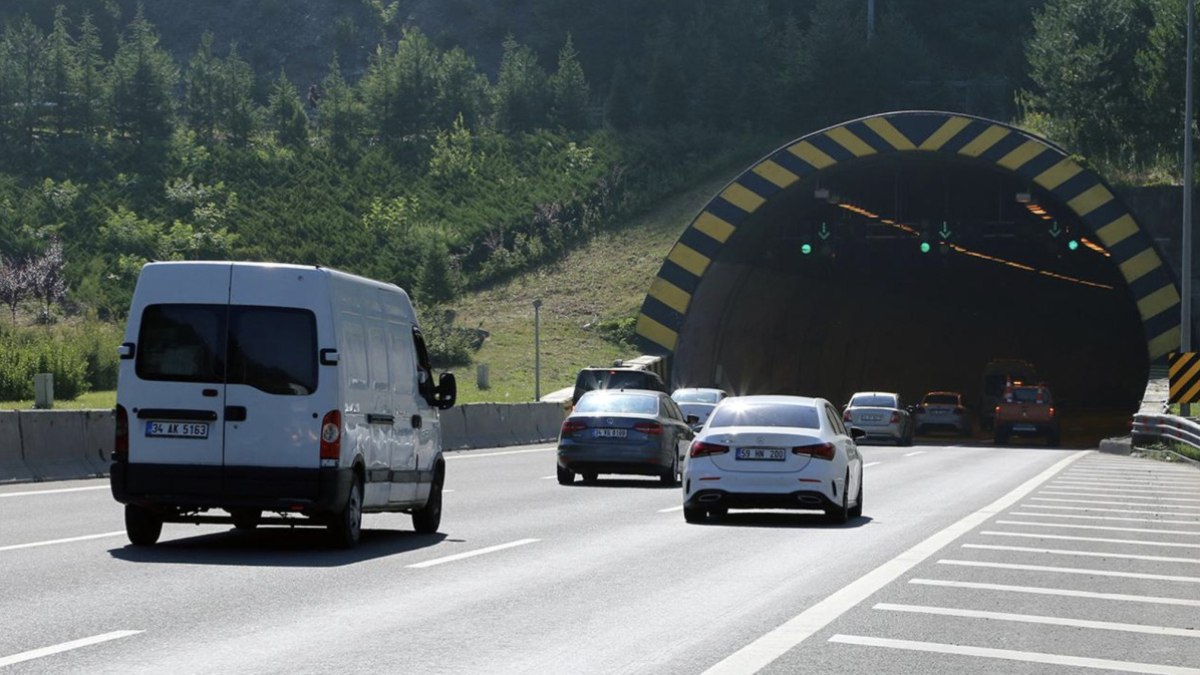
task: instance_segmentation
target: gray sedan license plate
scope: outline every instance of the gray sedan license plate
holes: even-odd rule
[[[145,436],[150,437],[207,439],[209,431],[209,423],[181,422],[163,422],[151,421],[146,424]]]
[[[783,461],[785,458],[785,450],[781,448],[737,448],[735,457],[739,460],[756,460]]]
[[[594,437],[599,438],[627,438],[628,429],[618,428],[598,428],[594,430]]]
[[[871,421],[873,422],[882,420],[882,415],[868,414],[863,414],[860,418],[864,421]]]

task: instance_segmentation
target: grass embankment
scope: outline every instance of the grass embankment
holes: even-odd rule
[[[115,407],[116,397],[115,390],[88,392],[70,400],[54,400],[52,409],[111,409]],[[33,408],[34,400],[7,401],[0,402],[0,410],[27,410]]]

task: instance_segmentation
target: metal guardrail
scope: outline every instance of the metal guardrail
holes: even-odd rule
[[[1200,449],[1200,424],[1188,418],[1165,414],[1148,414],[1140,413],[1134,416],[1132,433],[1135,440],[1140,436],[1167,439],[1187,444],[1193,448]]]

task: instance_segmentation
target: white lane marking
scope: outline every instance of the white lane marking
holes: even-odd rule
[[[471,452],[463,452],[462,454],[444,455],[445,460],[479,458],[512,455],[526,454],[551,451],[556,449],[555,445],[547,447],[521,450],[485,453]]]
[[[1091,453],[1081,451],[1064,458],[999,499],[929,537],[807,609],[778,627],[743,647],[705,671],[706,675],[720,673],[744,674],[760,670],[861,602],[880,589],[889,584],[955,540],[1016,503],[1075,461]]]
[[[659,510],[658,513],[670,513],[680,511],[684,508],[681,504],[680,506],[676,506]]]
[[[125,531],[118,531],[68,538],[21,544],[4,546],[0,546],[0,552],[30,548],[83,541],[91,540],[110,537],[124,535]]]
[[[1200,549],[1200,544],[1196,544],[1169,542],[1116,539],[1044,534],[1040,533],[1023,533],[988,531],[981,531],[980,535],[1045,539],[1101,543],[1109,543],[1131,545],[1183,548],[1195,548]]]
[[[1200,600],[1181,598],[1108,593],[1041,587],[1018,586],[1014,585],[922,579],[913,578],[908,583],[920,585],[977,590],[1022,593],[1028,594],[1105,600],[1179,606],[1200,607]]]
[[[1026,508],[1033,508],[1047,510],[1062,510],[1092,512],[1113,513],[1138,514],[1168,516],[1186,516],[1190,514],[1172,513],[1166,513],[1161,511],[1151,510],[1125,509],[1089,507],[1081,507],[1061,506],[1037,504],[1023,504],[1022,506]],[[1200,518],[1200,513],[1192,517]]]
[[[1026,521],[996,520],[995,524],[1028,526],[1037,527],[1051,527],[1075,529],[1080,529],[1157,534],[1165,534],[1189,536],[1200,536],[1200,531],[1172,530],[1162,530],[1142,528],[1129,528],[1091,525],[1079,525],[1067,523],[1042,523]]]
[[[913,451],[915,452],[910,452],[905,454],[904,457],[910,457],[915,456],[921,454],[922,454],[926,451]]]
[[[1107,498],[1111,501],[1112,497],[1125,498],[1136,497],[1144,499],[1154,499],[1154,494],[1149,494],[1145,491],[1137,491],[1131,495],[1117,495],[1109,493],[1083,492],[1070,491],[1051,489],[1044,489],[1039,494],[1070,496],[1081,496],[1103,498]],[[1193,503],[1200,502],[1200,499],[1191,498],[1163,497],[1157,501],[1185,502],[1189,502]]]
[[[1133,502],[1115,502],[1110,499],[1098,500],[1066,499],[1030,497],[1030,501],[1039,501],[1057,503],[1095,504],[1109,506],[1119,506],[1154,507],[1158,508],[1200,512],[1200,507],[1195,507],[1183,505],[1161,504]]]
[[[447,494],[456,492],[456,490],[454,489],[449,489],[443,488],[442,492],[443,494]]]
[[[1135,478],[1120,479],[1115,477],[1109,478],[1097,476],[1070,476],[1062,475],[1050,484],[1081,484],[1113,486],[1131,485],[1136,486],[1148,486],[1178,488],[1183,487],[1200,486],[1200,481],[1158,480]]]
[[[540,477],[540,480],[547,480],[556,479],[558,475],[547,475],[549,476],[544,476]]]
[[[1086,476],[1098,476],[1143,479],[1155,479],[1162,478],[1168,480],[1200,480],[1200,473],[1194,470],[1178,471],[1136,471],[1101,469],[1089,469],[1081,466],[1064,473],[1064,477],[1077,475]]]
[[[985,658],[1063,666],[1068,666],[1157,675],[1200,675],[1200,669],[1134,662],[1012,650],[870,637],[838,634],[828,638],[830,642],[913,651]]]
[[[102,490],[109,490],[111,486],[105,485],[70,488],[42,490],[33,491],[17,492],[0,494],[0,498],[5,498],[56,494],[87,491]]]
[[[877,461],[876,462],[872,462],[864,464],[863,467],[864,469],[867,468],[877,465],[881,464],[881,462]]]
[[[1163,581],[1171,581],[1187,583],[1200,583],[1200,577],[1196,577],[1113,571],[1098,569],[1074,568],[990,562],[943,559],[937,561],[937,564],[968,567],[1068,574]]]
[[[409,568],[425,568],[487,554],[534,543],[540,541],[540,539],[523,539],[503,544],[484,548],[408,565]]]
[[[1192,520],[1171,520],[1156,518],[1147,518],[1081,515],[1048,513],[1020,512],[1014,512],[1007,514],[1013,516],[1054,518],[1067,519],[1074,519],[1129,522],[1169,524],[1190,525],[1200,525],[1200,522]]]
[[[1158,487],[1132,487],[1128,489],[1116,486],[1131,484],[1125,483],[1066,482],[1057,481],[1048,484],[1047,489],[1096,489],[1109,493],[1118,494],[1131,493],[1135,495],[1149,493],[1153,495],[1164,494],[1168,495],[1185,494],[1196,494],[1196,489],[1169,489]]]
[[[0,657],[0,668],[15,664],[110,641],[127,637],[145,632],[140,630],[121,630],[107,633],[20,653],[5,657]]]
[[[1091,629],[1139,633],[1144,634],[1200,638],[1200,631],[1190,629],[1101,621],[1085,620],[1039,615],[1018,614],[938,607],[884,603],[879,603],[872,608],[877,610],[969,618],[976,618],[1003,621],[1075,627]]]
[[[1200,565],[1200,558],[1188,558],[1161,556],[1146,556],[1131,554],[1053,549],[1012,546],[976,544],[963,544],[962,547],[972,549],[1038,553],[1053,555],[1123,559],[1156,562],[1162,562],[1192,564]]]

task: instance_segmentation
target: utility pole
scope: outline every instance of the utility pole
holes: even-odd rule
[[[1188,0],[1187,11],[1185,87],[1184,159],[1182,245],[1181,278],[1182,283],[1181,322],[1181,352],[1189,352],[1192,348],[1192,212],[1192,205],[1194,188],[1193,177],[1193,44],[1194,22],[1194,0]],[[1184,416],[1190,416],[1190,405],[1184,404],[1181,411]]]
[[[533,300],[534,316],[534,325],[535,333],[534,337],[535,357],[535,402],[540,401],[540,309],[542,302],[540,298]]]

